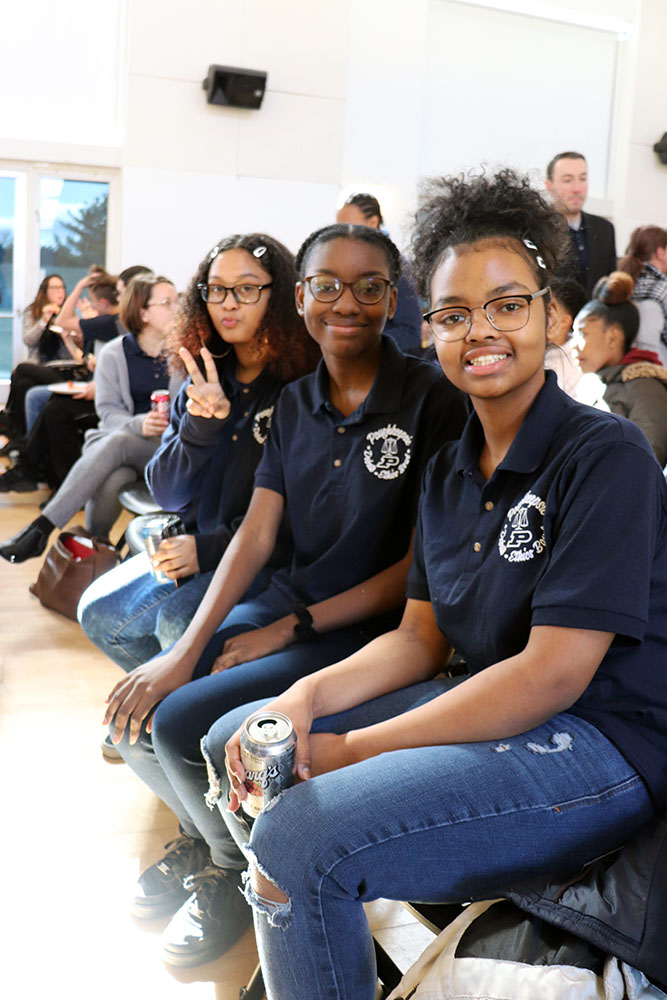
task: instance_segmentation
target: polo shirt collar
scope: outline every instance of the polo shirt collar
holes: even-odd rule
[[[380,365],[372,386],[364,402],[356,413],[368,415],[372,413],[388,413],[397,411],[400,407],[403,395],[403,384],[406,365],[406,357],[390,337],[383,335]],[[323,359],[316,368],[313,392],[313,414],[322,409],[330,410],[331,406],[329,396],[329,374]]]
[[[125,337],[125,346],[128,353],[137,356],[143,355],[144,353],[140,347],[133,333],[127,333]]]
[[[230,399],[245,389],[254,393],[261,391],[264,387],[274,383],[275,377],[270,372],[267,365],[251,383],[240,383],[236,377],[236,355],[231,348],[229,352],[223,359],[215,359],[219,377],[226,396]]]
[[[529,473],[540,467],[550,446],[553,432],[563,418],[564,411],[571,402],[565,393],[560,391],[554,371],[545,371],[546,381],[527,414],[507,454],[499,466],[499,470],[521,473]],[[483,430],[477,414],[473,411],[465,427],[458,446],[456,458],[456,470],[459,475],[474,473],[478,467],[478,459],[484,443]]]

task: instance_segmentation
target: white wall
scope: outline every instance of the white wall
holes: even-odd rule
[[[643,221],[667,222],[666,168],[659,164],[651,146],[667,129],[667,71],[663,53],[667,24],[667,0],[386,0],[339,0],[336,4],[299,0],[109,0],[104,6],[64,0],[55,9],[49,0],[32,0],[9,14],[11,51],[0,63],[0,84],[6,99],[0,109],[0,167],[10,161],[84,164],[119,172],[119,191],[111,210],[117,226],[110,267],[145,261],[184,285],[205,251],[225,232],[263,227],[295,249],[309,230],[332,219],[340,191],[370,187],[379,194],[389,229],[404,244],[404,225],[413,206],[417,180],[425,169],[472,166],[487,148],[493,153],[504,117],[515,127],[530,109],[525,144],[516,152],[519,166],[541,169],[550,152],[577,144],[591,154],[592,207],[614,217],[623,247],[631,227]],[[201,84],[211,62],[268,71],[267,93],[259,112],[207,106]],[[494,31],[514,23],[523,43],[545,50],[544,73],[535,54],[522,60],[521,44],[505,55],[493,52]],[[446,56],[452,45],[451,75],[438,78],[439,46],[434,43],[436,27]],[[63,73],[47,72],[53,54],[69,53]],[[601,73],[586,71],[586,37]],[[616,91],[610,85],[612,51],[619,57]],[[612,106],[612,129],[608,135],[601,119]],[[560,67],[552,61],[557,50],[565,54]],[[502,159],[511,158],[515,143],[509,142]],[[496,139],[487,141],[491,121]]]

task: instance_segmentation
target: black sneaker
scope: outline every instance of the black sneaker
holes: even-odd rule
[[[32,492],[38,490],[38,484],[33,480],[28,477],[19,465],[11,468],[0,477],[0,492]]]
[[[252,922],[252,910],[241,892],[241,872],[210,865],[197,874],[185,880],[184,885],[193,893],[173,917],[162,935],[162,958],[169,965],[183,967],[199,966],[220,957],[230,948]]]
[[[194,872],[200,871],[206,864],[210,863],[210,851],[205,841],[183,834],[165,846],[166,853],[162,859],[144,871],[137,882],[135,897],[130,908],[133,915],[142,919],[154,919],[175,913],[192,891],[183,887],[183,881]]]

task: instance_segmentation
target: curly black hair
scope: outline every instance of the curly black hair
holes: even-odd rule
[[[197,285],[207,282],[210,266],[220,254],[232,249],[243,249],[253,256],[271,277],[271,291],[267,308],[256,335],[259,350],[260,343],[267,359],[267,366],[280,380],[289,381],[313,370],[320,356],[319,350],[307,333],[302,319],[296,311],[294,291],[297,278],[293,254],[279,241],[264,233],[233,234],[220,240],[200,263],[183,298],[181,314],[168,345],[172,352],[171,365],[177,370],[183,367],[177,350],[184,346],[198,359],[202,345],[212,348],[215,355],[220,345],[220,337],[213,324]]]
[[[310,234],[302,244],[297,254],[295,265],[300,280],[306,277],[308,260],[311,252],[318,245],[330,242],[336,239],[347,239],[366,242],[378,248],[384,254],[392,284],[396,284],[401,273],[401,260],[399,250],[390,238],[384,232],[362,225],[343,224],[335,223],[322,228]]]
[[[517,244],[534,271],[540,288],[545,287],[571,255],[571,242],[564,219],[530,183],[529,179],[510,169],[504,169],[491,176],[484,173],[435,178],[425,182],[416,216],[411,246],[418,291],[422,299],[429,299],[431,278],[447,251],[452,247],[471,244],[486,239],[511,240]]]

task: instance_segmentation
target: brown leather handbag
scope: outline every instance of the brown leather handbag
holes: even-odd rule
[[[70,530],[61,532],[56,541],[48,550],[37,580],[28,588],[44,606],[61,614],[73,621],[77,620],[77,607],[81,596],[85,590],[95,579],[116,566],[120,561],[119,553],[113,545],[105,540],[91,535],[84,526],[74,525]]]

